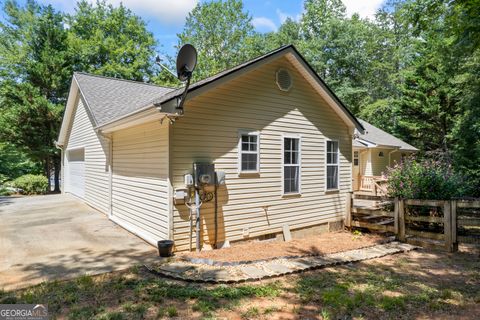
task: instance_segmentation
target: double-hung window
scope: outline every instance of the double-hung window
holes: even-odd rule
[[[240,173],[255,173],[259,172],[259,136],[258,132],[241,132],[239,142],[239,151]]]
[[[283,194],[293,194],[300,193],[300,166],[301,162],[300,145],[300,138],[296,137],[284,137],[283,140]]]
[[[326,190],[338,189],[339,187],[339,148],[338,141],[332,141],[327,141],[326,146],[326,154],[327,158],[326,165]]]

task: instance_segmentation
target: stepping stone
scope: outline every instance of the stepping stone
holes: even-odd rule
[[[272,271],[273,273],[278,274],[290,273],[290,272],[294,271],[294,270],[282,264],[270,263],[265,265],[265,268]]]
[[[262,269],[251,266],[243,266],[239,268],[242,272],[250,278],[256,278],[254,279],[262,278],[269,275],[268,273],[263,270]]]
[[[224,281],[228,281],[232,279],[232,275],[225,270],[221,269],[216,269],[218,270],[210,270],[200,271],[199,273],[199,277],[204,280]]]
[[[172,264],[163,265],[158,268],[159,270],[168,272],[173,273],[180,274],[185,272],[194,268],[193,266],[179,263],[170,263]]]
[[[297,260],[292,260],[294,261],[290,261],[290,265],[291,264],[298,269],[302,269],[302,270],[311,268],[312,267],[316,266],[316,264],[309,261]]]

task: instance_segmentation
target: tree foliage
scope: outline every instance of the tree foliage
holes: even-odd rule
[[[225,1],[213,1],[204,3],[200,3],[188,14],[183,32],[178,34],[179,42],[179,47],[186,42],[194,45],[198,51],[198,65],[195,74],[196,79],[201,79],[229,68],[241,63],[249,59],[251,55],[248,48],[249,41],[254,34],[254,28],[251,22],[252,18],[250,14],[244,10],[242,1],[238,0],[229,0]]]
[[[151,33],[147,31],[145,22],[123,6],[114,7],[103,2],[92,4],[86,1],[79,1],[75,14],[67,15],[56,10],[52,7],[39,4],[33,0],[28,0],[23,7],[14,1],[9,0],[4,3],[5,20],[0,23],[0,141],[16,148],[19,153],[27,155],[34,161],[43,165],[45,175],[49,177],[54,167],[58,191],[58,175],[60,167],[59,150],[54,146],[57,137],[73,71],[83,71],[110,76],[143,81],[150,81],[155,75],[156,71],[153,64],[156,42]],[[13,179],[17,173],[12,172],[8,176]]]
[[[157,44],[151,32],[147,31],[146,24],[143,20],[121,4],[117,7],[108,4],[104,1],[93,4],[86,0],[82,0],[77,5],[75,13],[66,17],[66,22],[69,26],[69,45],[73,55],[73,69],[106,76],[117,77],[140,81],[150,81],[155,73],[153,60],[156,46]]]

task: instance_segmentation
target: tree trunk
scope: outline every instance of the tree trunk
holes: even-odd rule
[[[50,173],[50,158],[47,156],[44,161],[44,173],[47,178],[48,183],[47,192],[47,193],[51,191]]]
[[[53,159],[54,159],[54,181],[55,185],[54,192],[60,192],[60,176],[61,164],[61,160],[59,156],[57,155],[55,155]]]

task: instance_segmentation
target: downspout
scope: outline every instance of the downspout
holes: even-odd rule
[[[108,215],[110,219],[113,215],[113,207],[112,194],[113,188],[112,190],[113,170],[113,139],[111,135],[104,134],[101,132],[98,133],[108,142],[108,191],[109,189],[108,198]]]

